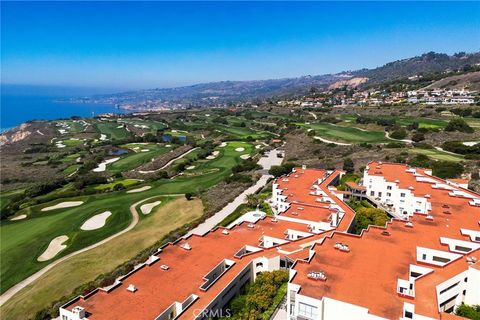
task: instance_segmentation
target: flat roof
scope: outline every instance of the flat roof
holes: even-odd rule
[[[469,205],[470,198],[450,195],[451,191],[432,187],[436,184],[447,184],[444,180],[429,176],[425,169],[416,169],[414,173],[411,167],[401,164],[382,163],[374,162],[368,165],[369,174],[383,177],[388,181],[397,183],[401,188],[413,187],[412,192],[417,196],[428,196],[433,209],[427,213],[432,216],[433,220],[426,219],[426,215],[416,214],[410,219],[414,227],[407,227],[404,221],[393,219],[386,227],[371,227],[358,236],[336,231],[322,243],[314,247],[316,254],[309,263],[297,262],[294,268],[297,272],[292,282],[301,286],[300,294],[317,298],[328,297],[368,308],[370,313],[390,319],[401,317],[405,301],[415,304],[415,312],[424,316],[439,317],[435,287],[440,283],[468,268],[468,264],[464,258],[459,259],[442,268],[423,263],[418,263],[416,259],[416,248],[420,247],[448,251],[448,246],[440,243],[440,237],[469,241],[468,236],[461,235],[460,228],[479,231],[480,207]],[[409,264],[422,265],[435,270],[434,272],[416,280],[415,300],[404,298],[397,294],[397,279],[409,280]],[[328,278],[326,282],[311,280],[306,275],[311,271],[324,271]],[[334,248],[336,241],[349,245],[350,252],[346,253]],[[417,181],[418,175],[431,178],[431,182]],[[479,197],[475,192],[467,192],[468,196]],[[469,255],[479,256],[479,249]],[[381,234],[387,229],[388,235]],[[453,187],[458,190],[465,191],[465,189]]]

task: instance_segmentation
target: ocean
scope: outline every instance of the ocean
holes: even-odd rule
[[[113,105],[108,104],[74,103],[62,102],[58,100],[70,98],[66,96],[50,95],[37,95],[9,94],[2,92],[1,96],[0,117],[0,128],[1,132],[19,125],[30,120],[52,120],[65,118],[69,118],[72,116],[91,117],[95,115],[106,113],[128,113],[128,111],[118,109]]]

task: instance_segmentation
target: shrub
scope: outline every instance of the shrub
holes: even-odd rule
[[[404,128],[400,128],[392,132],[393,133],[389,136],[394,139],[401,140],[406,138],[407,134],[406,130]]]
[[[443,161],[437,161],[439,162],[434,162],[432,165],[432,173],[436,176],[444,179],[449,178],[455,178],[462,174],[464,170],[463,166],[460,164],[455,162]]]
[[[241,183],[251,183],[252,181],[252,180],[251,176],[244,174],[237,173],[230,176],[228,177],[224,180],[228,183],[238,182]]]
[[[350,158],[344,158],[343,169],[344,170],[349,173],[355,172],[354,171],[355,169],[353,160]]]
[[[423,133],[417,132],[413,134],[411,140],[415,142],[419,142],[425,140],[425,137]]]
[[[449,132],[456,131],[468,133],[473,133],[474,131],[474,129],[467,124],[466,121],[460,118],[458,118],[450,121],[447,125],[444,130]]]

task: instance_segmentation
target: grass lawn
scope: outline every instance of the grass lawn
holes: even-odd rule
[[[62,140],[62,143],[68,147],[74,147],[83,144],[84,142],[83,140],[71,139],[64,139],[66,140]]]
[[[107,184],[104,184],[96,186],[95,189],[100,190],[110,189],[114,187],[114,186],[118,184],[122,184],[124,187],[128,187],[140,183],[140,181],[135,179],[120,179],[122,180],[117,180]]]
[[[364,131],[357,128],[351,127],[345,127],[328,123],[309,123],[311,124],[296,123],[302,127],[314,129],[316,135],[329,140],[346,142],[353,143],[377,143],[390,142],[392,141],[385,138],[385,133],[380,131]]]
[[[382,116],[378,118],[384,118],[389,119],[394,118],[397,124],[402,126],[406,126],[411,124],[418,121],[420,128],[441,129],[445,128],[448,123],[449,122],[441,119],[425,118],[399,117]],[[357,116],[349,114],[351,115],[342,115],[339,117],[340,119],[355,123]]]
[[[27,214],[28,218],[23,220],[2,222],[0,229],[0,239],[2,244],[0,251],[2,259],[0,264],[1,288],[2,293],[11,286],[44,267],[50,262],[64,255],[92,244],[127,227],[130,222],[129,202],[123,201],[123,197],[116,196],[110,197],[90,196],[86,197],[78,197],[70,200],[86,201],[83,205],[67,209],[61,209],[44,212],[40,211],[41,208],[64,201],[64,199],[21,210],[18,214]],[[67,248],[56,255],[54,259],[44,262],[38,262],[36,258],[43,253],[52,239],[61,235],[66,235],[70,238],[66,241]],[[108,210],[112,212],[112,216],[108,218],[106,225],[102,228],[91,231],[83,231],[79,228],[88,218]]]
[[[191,165],[196,167],[192,170],[188,170],[183,174],[186,176],[195,176],[218,172],[224,177],[230,175],[232,167],[244,161],[239,157],[246,154],[253,155],[254,149],[252,145],[247,143],[239,142],[228,142],[226,147],[219,147],[215,150],[220,152],[215,159],[209,160],[204,159],[193,162]],[[244,151],[239,152],[234,149],[243,148]]]
[[[73,161],[75,161],[78,157],[82,156],[85,152],[80,152],[71,154],[65,156],[58,160],[65,163]]]
[[[26,319],[34,316],[37,311],[48,305],[53,301],[71,293],[77,287],[82,284],[95,279],[98,275],[112,270],[119,265],[133,257],[142,250],[152,245],[172,230],[179,227],[200,217],[204,211],[200,200],[187,201],[184,197],[170,198],[158,198],[163,202],[158,208],[148,215],[139,214],[141,219],[135,228],[121,236],[110,241],[96,248],[78,255],[54,267],[33,283],[21,291],[1,307],[1,313],[7,319]]]
[[[158,130],[162,130],[166,128],[166,126],[162,123],[157,121],[151,120],[146,120],[135,118],[133,119],[122,119],[121,121],[117,121],[120,123],[117,125],[123,124],[123,123],[147,130],[152,131],[150,132],[155,132]]]
[[[22,194],[24,191],[24,189],[16,189],[12,190],[3,192],[0,193],[0,210],[2,210],[10,204],[12,197]]]
[[[97,129],[101,134],[105,134],[109,139],[117,140],[115,139],[123,139],[129,136],[131,134],[124,128],[118,128],[121,124],[113,122],[104,122],[106,121],[101,122],[99,121],[95,123],[96,130]]]
[[[223,125],[216,125],[216,129],[237,139],[244,139],[250,136],[254,139],[261,139],[268,138],[274,136],[270,133],[265,131],[259,131],[253,130],[247,127],[234,127]]]
[[[119,172],[128,171],[136,168],[139,166],[149,162],[153,158],[168,152],[173,149],[162,145],[151,143],[153,144],[130,144],[122,145],[121,147],[130,149],[137,148],[135,151],[121,156],[121,159],[107,166],[107,170],[110,172]],[[143,150],[149,150],[144,152]]]
[[[84,126],[82,122],[73,120],[65,120],[61,121],[56,122],[58,123],[65,124],[69,126],[69,127],[67,130],[72,133],[76,133],[83,132],[84,128]],[[61,129],[63,128],[59,127],[57,128]]]
[[[72,164],[74,165],[71,165],[65,169],[64,168],[63,173],[67,174],[67,175],[71,174],[77,170],[80,166],[81,165],[76,164]]]
[[[413,148],[415,149],[411,149],[411,152],[418,154],[422,154],[426,155],[430,158],[436,160],[447,161],[451,161],[456,162],[465,160],[464,159],[464,157],[460,155],[455,155],[444,152],[434,149],[427,149]]]
[[[477,130],[480,129],[480,118],[466,117],[463,119],[473,128]]]
[[[396,118],[396,123],[402,126],[407,126],[415,122],[418,122],[420,128],[435,129],[441,129],[445,128],[448,123],[448,121],[443,120],[439,119],[425,118],[410,118],[404,117],[406,118]]]

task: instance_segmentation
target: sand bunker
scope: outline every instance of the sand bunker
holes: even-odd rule
[[[238,152],[242,152],[246,149],[242,147],[238,147],[240,148],[237,148],[234,150]]]
[[[112,214],[109,210],[104,212],[96,215],[90,218],[86,221],[83,224],[80,229],[86,231],[91,230],[95,230],[101,228],[105,225],[106,221],[111,215]]]
[[[226,142],[222,142],[219,147],[226,147],[227,145],[227,143]]]
[[[242,155],[241,154],[240,158],[245,160],[250,158],[250,155],[246,154]]]
[[[64,250],[67,246],[62,244],[69,239],[67,235],[63,235],[53,239],[50,243],[48,247],[37,259],[37,261],[41,261],[40,262],[49,260],[56,256],[60,251]]]
[[[151,189],[151,186],[145,186],[140,188],[134,189],[127,191],[127,193],[135,193],[145,191]]]
[[[52,206],[46,207],[41,209],[41,211],[49,211],[58,209],[65,208],[75,207],[80,205],[84,203],[83,201],[65,201],[67,202],[62,202]]]
[[[196,167],[193,165],[185,168],[187,169],[185,170],[192,170]]]
[[[143,214],[147,214],[151,213],[152,209],[162,203],[160,202],[162,201],[156,201],[154,202],[142,205],[140,208],[140,209]]]
[[[168,148],[172,146],[170,144],[166,144],[168,145],[165,145],[165,147],[169,147]]]
[[[66,146],[67,145],[63,144],[63,141],[59,141],[57,142],[56,143],[56,147],[61,148],[65,148]]]
[[[141,152],[147,152],[151,150],[148,149],[141,149]]]
[[[257,149],[259,149],[263,146],[261,145],[256,145],[255,148]]]
[[[10,221],[15,221],[24,219],[28,216],[26,214],[22,214],[22,215],[17,216],[10,219]]]
[[[207,156],[206,159],[210,160],[214,159],[218,156],[219,152],[220,151],[213,151],[211,155]]]
[[[105,160],[101,163],[98,165],[99,166],[91,171],[95,172],[104,172],[106,170],[106,166],[109,164],[119,160],[120,159],[118,156],[117,158],[113,158],[111,159]]]
[[[105,134],[101,134],[99,139],[100,141],[104,141],[107,140],[107,136]]]

